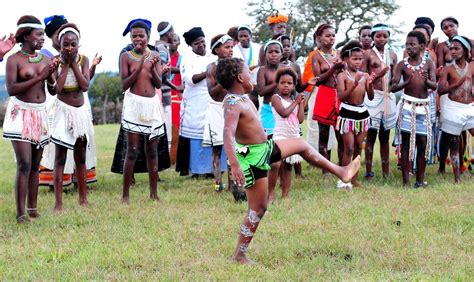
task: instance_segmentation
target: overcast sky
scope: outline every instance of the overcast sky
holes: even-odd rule
[[[208,40],[219,33],[225,33],[229,27],[245,23],[254,24],[253,19],[246,15],[247,0],[224,0],[216,1],[206,0],[194,1],[190,0],[152,1],[99,1],[84,0],[78,1],[56,0],[39,1],[29,0],[13,1],[7,0],[2,2],[2,11],[0,29],[0,36],[16,31],[16,22],[22,15],[31,14],[43,21],[45,17],[55,14],[64,14],[69,21],[77,24],[81,32],[81,45],[80,52],[90,58],[97,52],[103,55],[103,60],[96,71],[118,71],[118,55],[120,50],[131,41],[128,36],[122,38],[122,32],[130,20],[136,18],[145,18],[152,21],[152,33],[150,42],[154,42],[158,36],[156,29],[157,22],[168,21],[172,22],[176,32],[181,36],[186,31],[195,26],[202,26]],[[441,1],[400,0],[395,2],[402,7],[389,21],[398,24],[405,21],[403,30],[406,34],[412,27],[417,16],[430,16],[436,24],[434,36],[446,40],[439,27],[440,20],[447,16],[454,16],[460,21],[459,34],[474,38],[474,16],[469,5],[457,0]],[[0,74],[5,74],[5,67],[3,62],[0,66]],[[45,47],[50,48],[51,42],[46,38]],[[277,6],[282,7],[284,1],[276,0]],[[183,39],[181,49],[187,48]],[[18,45],[14,50],[18,50]]]

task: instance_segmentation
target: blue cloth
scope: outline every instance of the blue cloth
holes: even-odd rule
[[[273,132],[275,125],[275,121],[273,116],[272,107],[270,104],[262,103],[262,105],[260,115],[261,120],[263,128],[267,135],[269,135],[273,134]]]
[[[189,155],[190,161],[189,168],[191,174],[213,174],[213,167],[212,154],[213,150],[212,147],[202,147],[202,139],[190,139],[190,157]],[[227,171],[227,157],[225,153],[224,149],[222,149],[221,158],[221,171]]]
[[[424,135],[426,136],[428,131],[427,126],[426,114],[416,114],[416,134],[419,135]],[[403,109],[401,125],[401,131],[410,133],[411,131],[411,111],[409,111],[405,109]],[[432,131],[432,128],[428,129]]]

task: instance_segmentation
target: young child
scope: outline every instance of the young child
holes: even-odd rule
[[[233,58],[227,58],[219,61],[216,71],[216,78],[219,84],[228,91],[224,104],[225,125],[224,130],[224,147],[228,157],[234,180],[238,185],[245,186],[249,207],[248,212],[241,227],[238,242],[233,259],[242,264],[253,263],[246,256],[246,252],[260,221],[266,211],[268,198],[268,183],[267,172],[270,168],[270,164],[295,154],[299,154],[312,165],[322,168],[334,174],[345,182],[349,181],[353,177],[360,167],[360,157],[357,158],[347,166],[343,167],[334,164],[323,157],[311,147],[302,138],[293,138],[274,141],[272,138],[268,140],[258,116],[257,110],[246,94],[252,91],[252,87],[249,70],[241,59]]]
[[[345,71],[338,74],[337,83],[338,96],[341,102],[340,110],[340,114],[337,121],[336,128],[342,136],[344,147],[344,152],[341,165],[348,165],[352,159],[360,155],[364,138],[370,124],[370,115],[364,102],[366,92],[369,100],[372,100],[374,96],[373,82],[375,77],[375,72],[370,75],[360,71],[363,59],[363,52],[362,45],[357,41],[350,41],[341,49],[341,59],[345,61],[346,67]],[[339,183],[338,188],[342,188],[346,187],[351,189],[353,184],[356,187],[360,186],[357,180],[357,173],[349,184],[345,184]]]
[[[302,79],[302,75],[300,66],[296,63],[290,60],[291,54],[294,53],[290,38],[290,37],[283,35],[279,37],[279,41],[281,42],[283,49],[281,64],[290,68],[294,70],[297,75],[296,83],[294,86],[296,90],[292,96],[294,99],[298,93],[302,93],[309,85],[314,86],[317,79],[313,76],[307,80],[303,84]],[[301,162],[293,163],[294,168],[296,177],[304,178],[302,171],[302,167]],[[301,127],[300,129],[300,136],[302,136]]]
[[[406,49],[408,56],[398,63],[392,82],[392,92],[396,92],[404,88],[404,93],[401,98],[399,104],[399,114],[397,124],[397,142],[401,142],[403,186],[410,186],[409,176],[410,168],[415,156],[415,146],[418,151],[417,158],[416,182],[414,187],[417,188],[425,186],[424,178],[426,165],[426,159],[428,158],[430,149],[428,145],[431,141],[431,127],[430,100],[427,89],[436,89],[435,66],[431,60],[427,60],[424,54],[426,39],[424,35],[418,31],[412,31],[407,35],[406,44]],[[403,74],[403,82],[399,81]]]
[[[462,162],[460,151],[460,146],[461,132],[465,130],[470,130],[471,134],[474,134],[474,108],[472,92],[472,83],[474,72],[474,65],[468,63],[470,56],[472,47],[470,41],[466,37],[460,36],[455,36],[451,41],[450,50],[454,63],[446,67],[442,70],[437,92],[441,95],[449,93],[444,106],[443,111],[441,127],[442,132],[446,135],[450,150],[451,163],[453,168],[455,185],[461,183],[460,174],[460,168]]]
[[[275,119],[275,126],[273,134],[273,140],[278,140],[294,138],[300,138],[300,125],[304,120],[304,95],[300,94],[295,99],[291,99],[297,83],[297,75],[291,68],[282,68],[276,72],[277,94],[273,95],[271,99],[273,115]],[[297,163],[301,164],[301,157],[298,155],[294,155],[281,162],[276,163],[276,173],[270,172],[269,177],[274,179],[268,183],[275,183],[279,171],[280,173],[280,179],[282,190],[282,197],[287,199],[291,183],[291,175],[292,165]],[[275,186],[268,185],[268,202],[271,203],[275,197],[274,192]]]
[[[263,126],[268,138],[272,138],[273,130],[275,123],[271,106],[271,98],[275,92],[276,87],[275,76],[276,72],[280,66],[280,62],[282,58],[283,47],[279,40],[270,40],[264,45],[264,49],[266,57],[266,65],[259,68],[257,75],[257,91],[259,95],[263,97],[263,102],[260,111],[260,116]]]

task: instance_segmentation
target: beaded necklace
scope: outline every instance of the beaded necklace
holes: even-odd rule
[[[32,55],[22,50],[16,52],[24,56],[28,57],[28,62],[31,63],[39,63],[41,61],[43,57],[42,53],[36,52]]]
[[[328,60],[332,60],[336,58],[337,54],[337,53],[336,49],[331,49],[331,53],[329,54],[325,53],[325,52],[318,48],[318,51],[322,57],[330,67],[333,64],[330,64]]]
[[[471,82],[467,80],[465,80],[463,84],[453,92],[455,93],[453,94],[458,95],[462,93],[464,92],[462,91],[470,92],[471,87]],[[465,67],[463,68],[459,67],[455,61],[453,64],[457,73],[460,77],[460,79],[467,75],[468,71],[468,67],[469,67],[467,62],[465,63]]]
[[[421,61],[418,65],[414,66],[409,63],[408,60],[409,57],[408,56],[404,58],[404,64],[406,67],[414,72],[418,71],[419,70],[423,69],[426,63],[426,57],[424,56],[420,56],[422,60]]]
[[[328,65],[331,68],[333,65],[333,60],[337,57],[337,53],[336,49],[332,49],[331,52],[331,54],[328,54],[321,50],[322,49],[317,48],[317,49],[319,53],[323,59]],[[333,72],[332,77],[333,77],[336,82],[337,80],[336,76]],[[328,60],[331,59],[331,62]]]
[[[138,54],[134,49],[130,51],[129,52],[131,58],[136,61],[141,61],[144,55],[146,61],[150,60],[152,52],[147,48],[146,49],[144,54]]]

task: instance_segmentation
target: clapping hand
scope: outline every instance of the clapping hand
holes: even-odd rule
[[[13,48],[16,43],[16,40],[13,34],[11,32],[8,38],[6,38],[6,35],[1,38],[0,41],[0,58],[1,58]]]

